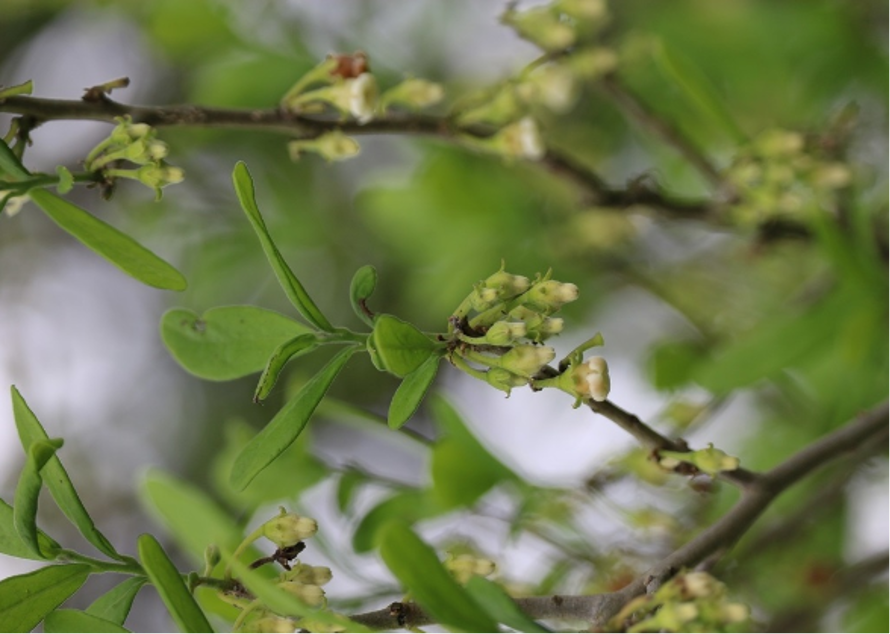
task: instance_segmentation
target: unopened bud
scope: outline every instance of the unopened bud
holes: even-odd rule
[[[487,278],[483,283],[483,287],[494,289],[497,291],[499,299],[503,300],[510,299],[525,292],[529,287],[530,283],[527,277],[507,273],[502,266],[500,270]]]
[[[509,396],[513,388],[524,386],[528,384],[528,379],[517,375],[505,369],[496,367],[488,370],[485,374],[486,381],[493,387],[504,392]]]
[[[555,358],[555,350],[550,346],[518,345],[500,357],[498,364],[501,368],[520,376],[529,378],[538,373],[541,369]]]
[[[522,322],[516,322],[498,321],[491,326],[485,333],[485,341],[493,345],[502,346],[513,344],[513,342],[526,336],[527,332],[526,324]]]
[[[260,633],[292,633],[296,630],[297,624],[291,619],[273,615],[268,615],[250,623],[250,631]]]
[[[388,106],[392,104],[403,105],[413,109],[421,109],[436,104],[444,98],[444,91],[441,85],[423,79],[409,78],[385,92],[381,98],[381,104]]]
[[[357,141],[339,130],[335,130],[321,135],[315,139],[297,140],[288,143],[288,152],[292,160],[298,160],[303,152],[313,152],[320,155],[329,162],[345,160],[357,155],[360,151],[360,147]]]
[[[266,522],[263,526],[263,536],[275,543],[278,548],[284,548],[292,546],[315,535],[318,529],[316,520],[291,513],[286,513],[282,507],[280,515]]]
[[[596,401],[603,401],[607,398],[611,386],[608,365],[604,358],[596,356],[575,367],[571,371],[572,384],[576,395],[581,398],[590,398]]]
[[[571,283],[564,283],[553,280],[544,280],[533,285],[531,289],[526,293],[522,301],[524,305],[533,310],[543,311],[549,313],[555,312],[565,304],[576,300],[579,295],[578,287]]]
[[[550,6],[532,7],[521,12],[511,8],[506,11],[501,18],[502,22],[512,27],[520,37],[530,41],[547,51],[556,51],[570,47],[575,41],[576,34],[572,26],[560,20],[560,16]]]
[[[303,584],[296,581],[280,581],[277,586],[311,607],[320,607],[324,605],[325,601],[325,594],[322,588],[313,584]]]
[[[332,580],[332,572],[330,568],[322,566],[313,566],[306,564],[297,564],[289,571],[285,573],[285,580],[290,581],[295,581],[304,584],[310,585],[323,586]]]

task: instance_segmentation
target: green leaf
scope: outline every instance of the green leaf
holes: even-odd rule
[[[242,208],[245,212],[261,243],[263,250],[288,298],[306,320],[321,330],[332,332],[334,328],[314,303],[301,283],[287,264],[271,237],[256,202],[254,182],[245,164],[239,161],[234,168],[232,177],[235,190]]]
[[[308,327],[274,311],[252,306],[227,306],[210,309],[201,316],[187,309],[175,308],[168,311],[162,316],[160,328],[162,339],[174,358],[189,372],[204,379],[220,381],[235,379],[262,370],[271,354],[284,342],[311,331]]]
[[[440,623],[454,629],[470,632],[498,632],[497,624],[452,577],[442,565],[433,549],[426,544],[403,522],[393,521],[386,525],[381,532],[380,554],[388,568],[402,584],[405,590],[413,595],[418,603]]]
[[[391,315],[384,314],[377,317],[372,337],[368,341],[369,350],[376,365],[380,368],[402,378],[415,371],[427,360],[437,347],[433,341],[414,326]]]
[[[188,284],[182,274],[168,263],[141,245],[132,238],[72,203],[59,197],[45,189],[33,189],[28,193],[32,200],[59,226],[89,248],[134,278],[145,284],[156,288],[179,291],[184,290]]]
[[[44,623],[44,632],[48,633],[110,633],[131,632],[129,630],[116,623],[79,610],[65,609],[52,612],[46,616]]]
[[[126,579],[98,598],[86,609],[87,613],[102,619],[118,625],[123,625],[129,614],[134,600],[139,591],[148,581],[146,577],[136,576]]]
[[[58,184],[56,187],[58,193],[63,195],[66,194],[72,190],[74,185],[74,179],[72,174],[65,166],[57,166],[56,171],[59,178]]]
[[[38,550],[37,554],[21,539],[15,527],[14,508],[0,498],[0,553],[14,557],[41,561],[46,558],[38,553],[47,553],[60,551],[61,547],[57,542],[40,530],[37,531]]]
[[[251,569],[240,561],[232,560],[231,565],[233,573],[245,587],[250,592],[274,613],[284,616],[302,617],[314,624],[338,626],[349,632],[369,632],[370,630],[340,614],[309,606],[288,592],[276,586],[273,581],[263,577],[259,572]],[[316,628],[312,631],[321,631]]]
[[[37,440],[32,443],[28,451],[28,457],[19,479],[15,494],[14,521],[16,531],[21,539],[34,554],[46,559],[53,559],[57,553],[52,551],[44,552],[40,550],[36,520],[39,496],[42,486],[41,470],[63,444],[61,438],[51,440]]]
[[[11,577],[0,581],[0,632],[29,632],[50,612],[60,605],[80,588],[90,574],[90,566],[78,564],[48,566],[30,573]]]
[[[365,265],[357,270],[351,282],[350,289],[350,298],[353,309],[357,316],[369,326],[374,327],[374,321],[367,308],[365,302],[373,293],[376,287],[378,278],[376,269],[370,265]]]
[[[405,377],[396,391],[390,404],[388,415],[388,424],[390,428],[397,429],[406,423],[416,411],[435,379],[441,358],[438,354],[431,354],[423,364]]]
[[[85,538],[100,551],[110,557],[123,561],[130,559],[118,553],[107,539],[97,528],[82,503],[66,471],[57,457],[52,457],[44,467],[42,471],[44,482],[59,507]],[[16,388],[12,385],[11,389],[15,422],[22,446],[26,448],[38,440],[48,440],[48,436],[40,423]]]
[[[242,490],[264,469],[294,442],[306,425],[314,411],[334,380],[351,356],[359,349],[355,346],[350,346],[340,352],[293,397],[285,405],[265,428],[256,435],[238,456],[233,466],[230,482],[236,490]]]
[[[432,400],[431,408],[435,419],[445,435],[433,448],[431,466],[433,489],[442,503],[450,508],[471,505],[490,489],[504,480],[519,480],[517,476],[487,451],[469,431],[457,412],[441,396]]]
[[[13,180],[26,179],[31,175],[7,144],[0,138],[0,174],[12,177]]]
[[[260,378],[254,396],[254,402],[258,402],[266,398],[276,383],[281,372],[290,359],[307,354],[319,346],[321,342],[315,334],[307,333],[295,337],[283,343],[272,353]]]
[[[368,481],[368,477],[363,473],[354,469],[348,469],[340,475],[338,482],[336,497],[338,509],[343,515],[347,514],[352,500],[360,485]]]
[[[151,534],[142,534],[138,539],[138,547],[139,557],[151,581],[155,585],[162,600],[175,621],[184,632],[213,632],[206,617],[191,595],[180,574],[157,540]]]
[[[488,613],[491,617],[513,629],[522,632],[545,633],[550,631],[537,623],[523,612],[501,586],[489,580],[479,576],[473,576],[467,584],[466,589],[472,596]]]
[[[173,535],[178,543],[198,561],[202,560],[205,548],[210,544],[234,550],[242,539],[242,530],[226,511],[199,489],[179,479],[158,470],[150,470],[145,476],[142,487],[144,497]]]
[[[357,527],[353,536],[353,549],[359,553],[367,552],[375,548],[378,544],[382,528],[391,521],[397,519],[408,524],[439,515],[446,511],[428,492],[414,489],[409,489],[394,494],[377,505],[364,517]]]
[[[20,95],[31,95],[33,90],[33,80],[28,80],[20,84],[6,87],[0,87],[0,104],[8,97]]]

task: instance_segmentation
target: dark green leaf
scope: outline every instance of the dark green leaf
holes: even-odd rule
[[[550,631],[539,624],[525,614],[499,585],[480,576],[473,576],[467,584],[466,589],[472,596],[488,613],[491,617],[513,629],[522,632],[532,632],[541,633]]]
[[[61,604],[78,590],[90,574],[91,567],[80,564],[52,565],[33,572],[8,578],[0,581],[0,632],[29,632],[50,612]]]
[[[470,505],[495,485],[504,480],[517,480],[517,476],[487,451],[468,430],[458,414],[443,398],[433,398],[431,407],[436,421],[445,434],[443,438],[437,442],[432,452],[431,470],[434,490],[441,502],[448,507],[463,506]]]
[[[0,498],[0,554],[27,559],[44,560],[44,557],[33,551],[19,536],[14,524],[14,508]],[[56,552],[61,549],[60,545],[42,531],[37,529],[38,551],[42,553]]]
[[[184,632],[213,632],[212,628],[183,581],[182,577],[161,546],[151,534],[143,534],[138,539],[139,558],[151,581],[155,585],[162,600],[175,621]]]
[[[157,470],[152,470],[147,473],[143,483],[143,493],[153,510],[159,514],[164,524],[176,539],[178,544],[185,548],[197,561],[201,561],[205,548],[210,544],[234,550],[242,539],[242,530],[227,512],[200,490],[181,480]]]
[[[396,391],[390,404],[388,415],[388,424],[390,428],[397,429],[404,425],[416,411],[435,379],[441,358],[438,354],[431,354],[423,364],[405,377]]]
[[[359,348],[352,346],[341,351],[293,397],[285,405],[265,428],[256,435],[244,449],[234,463],[230,481],[235,490],[242,490],[264,469],[294,442],[306,425],[321,400],[340,371],[349,359]]]
[[[690,380],[690,376],[695,367],[702,359],[704,352],[701,345],[691,341],[667,341],[656,345],[650,352],[649,365],[653,384],[657,389],[668,390],[680,387]]]
[[[403,378],[417,369],[425,362],[436,349],[435,343],[414,326],[391,315],[384,314],[377,318],[372,336],[369,340],[369,351],[379,367],[399,377]]]
[[[276,312],[253,306],[229,306],[210,309],[201,316],[187,309],[175,308],[166,312],[162,318],[160,328],[163,341],[176,360],[188,371],[204,379],[222,381],[242,377],[262,370],[271,354],[284,342],[310,331],[308,327]]]
[[[26,179],[31,175],[28,171],[6,143],[0,138],[0,174],[6,175],[10,177],[14,180]]]
[[[254,396],[254,401],[258,402],[266,398],[276,383],[281,372],[290,359],[309,353],[321,344],[316,334],[306,333],[298,336],[283,343],[272,353],[260,378]]]
[[[496,623],[451,576],[442,565],[433,549],[426,544],[403,522],[393,520],[381,530],[380,553],[386,565],[402,584],[405,590],[413,595],[416,601],[440,623],[454,629],[470,632],[498,632]]]
[[[367,552],[375,548],[378,544],[381,529],[391,521],[397,519],[408,524],[438,515],[446,511],[427,491],[415,490],[411,489],[394,494],[377,505],[364,517],[357,527],[353,536],[353,547],[356,552]]]
[[[36,520],[39,496],[42,486],[41,470],[63,444],[61,438],[51,440],[37,440],[32,443],[28,451],[28,457],[19,479],[15,494],[14,519],[15,529],[23,543],[25,543],[32,553],[45,559],[53,559],[57,553],[52,551],[44,552],[40,550]]]
[[[48,633],[110,633],[131,632],[129,630],[116,623],[79,610],[65,609],[52,612],[46,616],[44,623],[44,632]]]
[[[46,486],[52,495],[57,505],[88,541],[104,554],[119,560],[126,560],[126,557],[118,553],[107,539],[96,527],[77,494],[66,471],[57,457],[52,457],[43,469],[42,474]],[[49,440],[46,432],[14,385],[11,389],[15,422],[21,443],[26,448],[38,440]]]
[[[70,202],[44,189],[33,189],[29,193],[32,200],[59,226],[89,248],[134,278],[147,285],[162,289],[181,291],[187,287],[186,280],[179,271],[127,235]]]
[[[233,171],[233,184],[240,203],[260,240],[263,249],[286,295],[304,318],[319,329],[330,332],[334,329],[315,304],[299,280],[287,264],[272,239],[257,205],[253,180],[244,162],[238,162]]]
[[[134,600],[139,591],[147,582],[147,578],[140,576],[135,576],[126,579],[98,598],[86,609],[87,613],[118,625],[123,625],[128,616]]]
[[[353,309],[358,317],[367,324],[373,328],[374,322],[367,309],[365,302],[373,293],[377,284],[377,271],[372,265],[365,265],[357,270],[351,282],[350,289],[350,298]]]

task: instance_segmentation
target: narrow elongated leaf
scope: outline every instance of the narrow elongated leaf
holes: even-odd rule
[[[112,633],[131,632],[129,630],[116,623],[79,610],[66,609],[54,611],[47,615],[44,622],[44,630],[47,634],[54,633]]]
[[[57,457],[52,457],[43,468],[42,473],[45,484],[59,507],[85,538],[99,550],[110,557],[123,561],[129,558],[118,553],[107,539],[97,528],[82,503],[66,471]],[[46,432],[17,389],[13,385],[11,391],[15,421],[19,437],[24,448],[39,440],[49,440]]]
[[[57,542],[40,530],[37,531],[38,549],[37,554],[21,539],[15,527],[13,507],[0,498],[0,554],[26,559],[39,560],[46,558],[38,553],[47,553],[56,552],[62,548]]]
[[[399,377],[403,378],[417,369],[425,362],[436,349],[436,345],[432,340],[411,324],[393,316],[384,314],[377,318],[372,336],[369,340],[369,350],[375,363],[379,369],[387,371]]]
[[[28,171],[6,143],[0,138],[0,174],[10,177],[14,180],[26,179],[31,175]]]
[[[266,398],[276,383],[281,372],[290,359],[309,353],[321,343],[315,334],[307,333],[295,337],[283,343],[272,353],[260,378],[254,396],[254,403]]]
[[[34,554],[46,559],[54,559],[55,552],[42,552],[40,548],[36,518],[39,496],[42,485],[41,469],[52,458],[64,442],[60,439],[38,440],[32,443],[28,452],[28,457],[19,479],[15,495],[14,522],[16,531],[21,539]]]
[[[526,615],[500,586],[489,580],[479,576],[473,576],[467,584],[466,589],[491,617],[513,629],[522,632],[545,633],[551,631],[542,626]]]
[[[355,345],[341,351],[317,374],[281,409],[267,426],[257,434],[238,456],[233,466],[231,477],[231,485],[237,490],[242,490],[264,469],[295,441],[306,425],[325,393],[351,356],[359,349]]]
[[[368,325],[374,327],[374,320],[370,315],[365,302],[373,293],[376,288],[378,278],[376,269],[370,265],[365,265],[357,270],[351,282],[350,289],[350,298],[353,309],[357,316]]]
[[[156,587],[161,598],[174,620],[184,632],[213,632],[209,622],[189,591],[180,574],[158,541],[151,534],[143,534],[138,539],[139,558],[151,581]]]
[[[143,484],[144,496],[176,539],[178,544],[184,547],[196,560],[200,561],[208,544],[214,544],[221,548],[235,549],[242,538],[242,531],[228,513],[202,491],[183,481],[157,470],[151,470],[146,474]]]
[[[397,429],[406,423],[416,411],[435,379],[441,359],[439,355],[434,353],[419,367],[405,377],[396,391],[390,404],[388,415],[388,424],[390,428]]]
[[[497,632],[497,624],[452,577],[444,568],[433,549],[426,544],[403,522],[393,521],[383,528],[381,537],[380,554],[389,569],[403,585],[405,590],[413,595],[418,603],[440,623],[449,627],[468,632]]]
[[[368,477],[361,472],[350,468],[341,474],[338,482],[336,498],[339,511],[343,514],[347,513],[351,505],[351,503],[360,485],[368,481]]]
[[[160,328],[161,337],[174,358],[189,372],[204,379],[222,381],[239,378],[262,370],[271,354],[283,343],[295,337],[311,332],[308,327],[290,318],[273,311],[253,306],[227,306],[210,309],[200,316],[192,311],[180,308],[171,309],[162,316]]]
[[[31,198],[55,223],[82,243],[129,275],[145,284],[156,288],[180,291],[185,289],[187,285],[185,278],[178,270],[130,237],[76,205],[44,189],[34,189],[29,192]]]
[[[147,582],[147,578],[139,576],[128,578],[98,598],[86,609],[87,613],[102,619],[118,625],[123,625],[130,612],[134,600],[139,591]]]
[[[244,162],[237,162],[233,172],[233,184],[240,203],[259,238],[264,252],[288,298],[304,318],[319,329],[330,332],[335,330],[310,297],[302,284],[287,264],[271,237],[256,202],[253,180]]]
[[[8,578],[0,581],[0,632],[29,632],[50,612],[56,608],[78,590],[90,574],[91,567],[80,564],[52,565],[33,572]]]

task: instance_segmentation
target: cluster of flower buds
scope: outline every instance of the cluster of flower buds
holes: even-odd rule
[[[271,541],[280,549],[291,547],[302,541],[311,537],[317,533],[318,527],[316,520],[293,513],[289,513],[281,506],[279,515],[265,522],[261,527],[262,535]]]
[[[727,179],[735,188],[739,201],[733,210],[736,221],[751,226],[778,216],[805,219],[820,209],[831,208],[836,204],[837,191],[849,185],[852,180],[852,173],[847,164],[821,157],[815,147],[811,148],[803,135],[787,130],[774,129],[763,132],[754,139],[751,144],[740,152],[727,172]]]
[[[744,631],[743,626],[750,618],[750,610],[746,605],[728,600],[725,585],[706,572],[690,572],[677,575],[659,588],[654,594],[640,597],[627,604],[613,619],[610,624],[629,632],[663,631],[670,632],[699,631],[727,631],[727,627],[732,626],[731,631]]]
[[[541,370],[555,358],[555,349],[539,344],[563,330],[563,319],[550,316],[567,303],[578,299],[578,288],[573,284],[551,280],[549,272],[531,281],[526,277],[507,273],[502,265],[500,270],[477,284],[450,319],[450,335],[453,343],[450,360],[459,368],[472,375],[509,394],[513,388],[528,384]]]
[[[675,469],[682,463],[687,463],[694,466],[703,473],[710,475],[715,475],[722,471],[732,471],[739,468],[740,461],[737,457],[731,456],[709,444],[708,448],[689,452],[678,452],[663,450],[658,451],[659,463],[663,468],[671,470]]]
[[[444,567],[449,571],[459,584],[464,585],[474,576],[488,577],[496,572],[497,566],[495,562],[489,559],[465,553],[457,555],[450,554],[443,563]]]
[[[162,197],[162,187],[181,182],[184,176],[183,169],[168,164],[165,160],[168,153],[168,146],[156,138],[156,130],[144,123],[133,123],[129,116],[117,117],[118,124],[109,136],[92,149],[85,160],[85,166],[88,171],[100,171],[108,178],[127,178],[139,181],[156,191],[156,201]],[[138,168],[125,168],[120,165],[127,163],[134,164]]]

